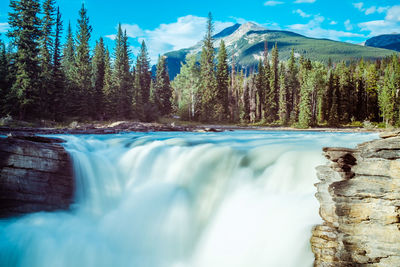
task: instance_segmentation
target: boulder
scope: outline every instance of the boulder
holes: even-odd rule
[[[54,138],[49,138],[34,136],[12,136],[7,138],[0,138],[0,217],[8,217],[28,213],[42,211],[50,211],[68,209],[73,200],[74,184],[72,165],[70,157],[60,143],[62,140]]]
[[[313,228],[311,242],[312,250],[315,256],[315,266],[400,266],[400,136],[396,133],[383,135],[382,139],[364,143],[360,145],[355,149],[337,148],[324,148],[324,155],[330,161],[326,165],[317,167],[317,172],[320,182],[316,184],[317,190],[316,196],[320,203],[320,215],[324,221],[322,225],[318,225]]]

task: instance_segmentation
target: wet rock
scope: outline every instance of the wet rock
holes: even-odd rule
[[[14,216],[26,213],[42,211],[50,211],[62,209],[68,209],[72,202],[74,189],[74,182],[72,168],[72,162],[68,154],[60,144],[64,140],[53,138],[49,138],[34,136],[14,136],[7,138],[0,138],[0,217],[5,217]]]
[[[315,257],[314,266],[400,266],[400,136],[395,134],[390,135],[386,134],[383,139],[367,142],[360,145],[356,149],[336,148],[324,148],[325,157],[330,161],[327,165],[316,168],[320,182],[316,184],[317,190],[316,196],[320,203],[320,215],[325,223],[314,227],[311,240],[311,244]]]

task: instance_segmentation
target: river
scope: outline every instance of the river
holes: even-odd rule
[[[73,158],[76,183],[75,201],[70,211],[54,212],[42,212],[0,221],[0,266],[49,267],[101,266],[174,267],[210,267],[313,266],[313,257],[309,242],[312,226],[321,222],[318,212],[319,204],[314,195],[316,191],[314,185],[317,181],[315,167],[325,163],[321,149],[325,146],[338,146],[353,147],[359,143],[377,138],[377,134],[352,133],[290,132],[235,131],[219,133],[156,132],[148,133],[133,133],[117,135],[58,135],[67,141],[64,146]]]

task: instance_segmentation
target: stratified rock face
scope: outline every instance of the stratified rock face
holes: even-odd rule
[[[382,139],[361,144],[355,150],[342,148],[324,148],[324,154],[331,162],[326,166],[317,167],[318,177],[322,181],[316,184],[317,192],[316,196],[320,203],[320,214],[324,221],[322,225],[314,227],[311,241],[312,249],[315,255],[315,266],[400,266],[400,133],[382,135]]]
[[[18,138],[0,138],[0,217],[8,217],[26,213],[41,211],[49,211],[61,209],[68,209],[72,201],[74,189],[74,182],[72,168],[72,162],[68,154],[60,144],[56,144],[59,140],[39,137],[20,137]]]

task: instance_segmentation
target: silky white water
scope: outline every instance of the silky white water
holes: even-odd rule
[[[76,183],[75,202],[70,211],[58,212],[43,212],[12,219],[0,221],[0,266],[54,267],[77,266],[193,267],[211,267],[312,266],[313,260],[309,242],[312,226],[321,222],[318,212],[319,204],[314,196],[316,190],[313,184],[317,182],[315,167],[326,162],[320,149],[324,146],[340,146],[353,147],[359,143],[376,138],[375,134],[292,132],[237,131],[221,133],[136,133],[120,135],[58,136],[68,141],[64,145],[73,158]]]

